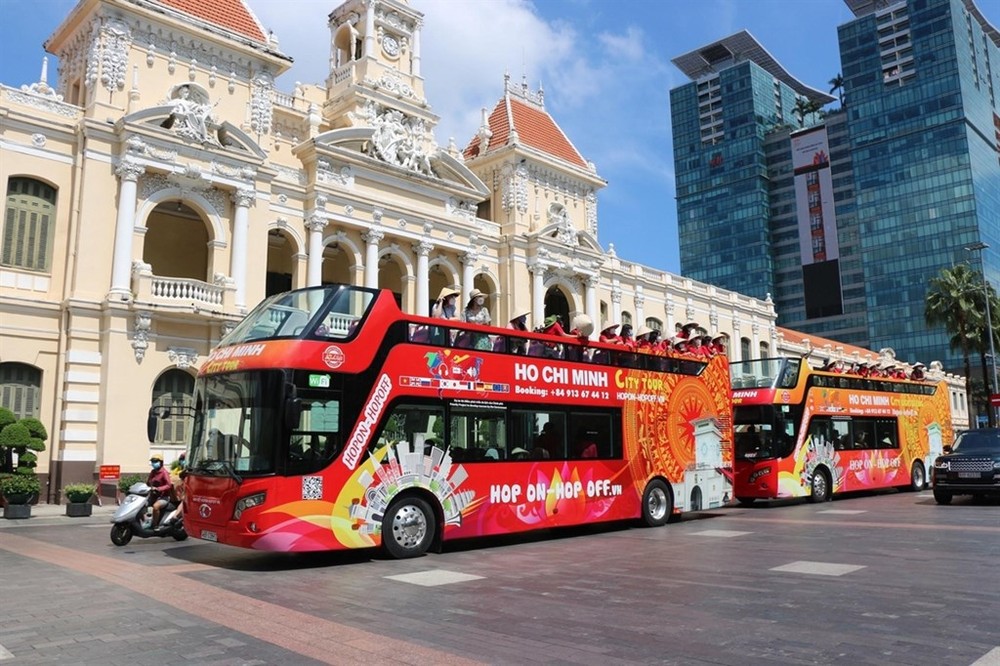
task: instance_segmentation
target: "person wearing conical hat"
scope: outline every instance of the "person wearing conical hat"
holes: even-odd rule
[[[451,287],[443,287],[431,310],[432,317],[458,321],[461,317],[457,309],[457,299],[459,295],[459,291]]]
[[[910,379],[917,381],[921,381],[925,379],[925,366],[922,362],[918,362],[914,364],[910,373]]]
[[[619,342],[620,338],[615,331],[619,328],[619,324],[615,323],[606,326],[601,330],[599,338],[600,342],[612,343]]]
[[[528,331],[529,329],[527,325],[527,318],[530,313],[530,310],[518,309],[514,309],[515,314],[509,321],[507,328],[510,329],[522,331]]]

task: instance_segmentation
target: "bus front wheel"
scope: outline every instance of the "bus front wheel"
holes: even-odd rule
[[[385,550],[393,557],[399,559],[416,557],[424,554],[430,546],[435,534],[435,517],[430,505],[424,500],[415,496],[401,498],[392,504],[384,516],[382,526],[382,537]]]
[[[914,461],[911,471],[911,491],[922,491],[926,485],[926,477],[923,464],[919,461]]]
[[[666,484],[661,479],[654,479],[648,483],[642,498],[642,517],[644,524],[650,527],[657,527],[666,524],[672,513],[673,509],[670,491]]]
[[[813,472],[811,483],[811,490],[810,501],[814,503],[821,503],[830,500],[831,491],[829,479],[824,470],[818,469]]]
[[[738,497],[736,498],[740,505],[745,506],[750,506],[754,504],[757,498],[751,497]]]

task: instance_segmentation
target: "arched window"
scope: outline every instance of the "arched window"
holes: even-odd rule
[[[15,177],[8,180],[2,247],[0,251],[0,265],[36,271],[49,271],[50,267],[54,232],[56,192],[55,188],[32,178]]]
[[[743,336],[740,340],[740,350],[741,354],[740,361],[751,360],[751,340]]]
[[[652,330],[654,330],[662,332],[663,326],[662,322],[658,318],[650,317],[645,320],[645,325]]]
[[[157,408],[165,408],[169,410],[169,416],[158,420],[158,427],[154,442],[158,444],[171,445],[187,445],[186,437],[193,406],[194,379],[187,373],[178,369],[171,369],[162,374],[155,383],[152,395],[152,405]]]
[[[40,394],[42,374],[39,369],[25,364],[9,362],[0,364],[0,405],[12,411],[17,418],[33,417],[38,418],[40,411]]]
[[[621,325],[627,325],[632,326],[632,315],[628,312],[622,312],[621,317],[622,318]]]
[[[767,342],[760,342],[759,346],[760,354],[760,358],[769,358],[769,346]]]

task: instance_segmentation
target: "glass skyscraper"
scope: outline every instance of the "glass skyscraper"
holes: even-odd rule
[[[905,361],[941,359],[950,370],[961,366],[942,329],[928,329],[924,322],[924,303],[928,282],[941,268],[963,261],[984,262],[986,276],[996,286],[1000,277],[1000,112],[1000,33],[987,22],[971,0],[845,0],[857,18],[839,28],[844,107],[824,120],[806,117],[803,129],[794,110],[795,96],[830,102],[785,74],[759,46],[755,49],[733,36],[674,60],[693,81],[671,91],[682,274],[755,296],[772,295],[781,325],[874,349],[890,347]],[[992,246],[977,256],[962,248],[981,241]],[[704,104],[718,80],[719,108]],[[718,58],[721,45],[732,55]]]

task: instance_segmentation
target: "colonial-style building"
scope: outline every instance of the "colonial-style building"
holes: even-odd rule
[[[598,191],[606,184],[545,109],[543,95],[505,78],[499,100],[465,147],[436,145],[432,132],[437,120],[425,96],[421,67],[421,14],[403,0],[349,0],[330,13],[330,72],[324,86],[296,85],[293,93],[280,92],[274,82],[292,63],[241,0],[81,0],[44,45],[59,58],[58,82],[51,86],[43,63],[39,82],[19,89],[0,85],[0,180],[7,192],[0,264],[0,402],[21,416],[37,415],[49,429],[48,449],[38,461],[51,500],[66,482],[92,478],[99,464],[119,464],[124,472],[145,470],[151,450],[174,459],[184,445],[184,419],[163,422],[151,449],[145,437],[145,418],[151,403],[187,400],[197,367],[228,329],[264,296],[288,288],[337,282],[392,289],[405,311],[426,314],[433,297],[446,285],[487,293],[494,323],[504,324],[517,308],[531,308],[535,325],[547,314],[589,314],[593,321],[644,324],[672,333],[675,322],[692,321],[731,340],[730,355],[737,359],[773,352],[777,342],[774,305],[623,260],[599,243]]]

